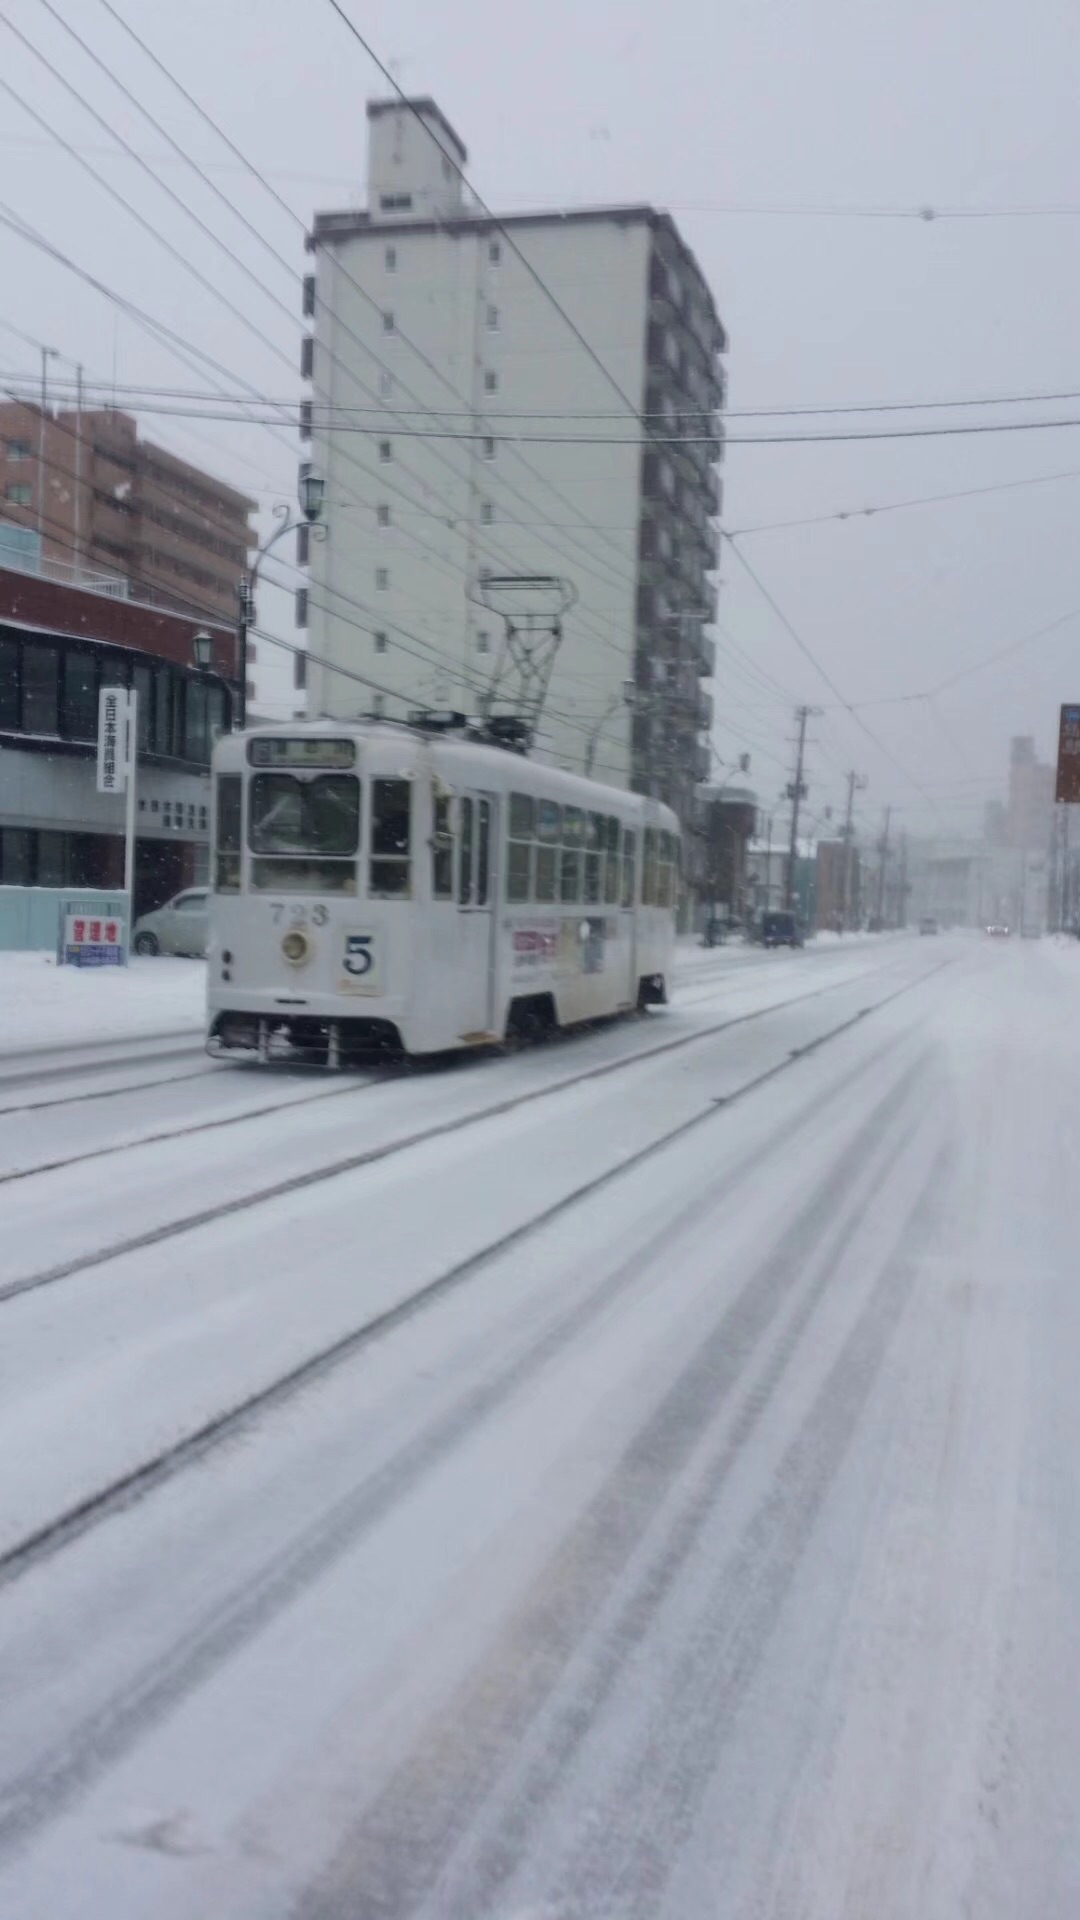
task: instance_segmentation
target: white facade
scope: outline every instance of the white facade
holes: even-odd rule
[[[502,641],[502,620],[470,597],[481,574],[555,574],[571,582],[578,599],[567,617],[536,751],[557,764],[580,772],[591,759],[597,777],[652,791],[686,816],[694,782],[708,769],[699,744],[712,719],[702,682],[713,653],[702,629],[715,614],[715,589],[705,576],[716,563],[719,489],[711,464],[722,383],[716,356],[725,339],[706,287],[670,220],[646,207],[518,217],[496,225],[461,203],[459,179],[407,109],[378,102],[369,109],[372,191],[368,213],[318,216],[314,230],[311,462],[326,478],[326,540],[310,547],[308,692],[311,717],[448,705],[476,713]],[[552,294],[636,411],[654,415],[657,432],[680,431],[703,442],[685,451],[655,450],[553,303]],[[432,102],[419,103],[448,152],[464,152]]]

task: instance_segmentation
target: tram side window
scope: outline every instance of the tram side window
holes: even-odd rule
[[[582,895],[582,878],[583,848],[585,837],[585,817],[581,809],[568,806],[563,809],[562,847],[560,877],[560,895],[562,902],[571,904],[580,903]]]
[[[603,849],[606,833],[604,817],[591,812],[586,815],[586,850],[584,868],[584,899],[587,904],[599,904],[602,896],[602,877]]]
[[[461,800],[461,842],[459,888],[459,905],[471,905],[473,892],[472,876],[473,858],[473,802],[471,798],[466,797]]]
[[[477,802],[478,820],[477,893],[477,905],[484,906],[489,900],[491,836],[491,806],[489,800],[481,799]]]
[[[512,792],[509,805],[509,835],[507,845],[507,900],[511,903],[520,903],[530,900],[533,892],[533,858],[534,802],[531,796]]]
[[[558,803],[541,799],[536,802],[536,826],[537,844],[536,848],[535,895],[538,902],[553,903],[558,898],[559,867],[559,851],[562,829],[562,809]]]
[[[450,822],[450,801],[448,796],[434,795],[433,800],[432,871],[432,892],[435,899],[451,899],[453,895],[453,841]]]
[[[369,894],[379,897],[408,897],[410,890],[410,823],[411,787],[407,780],[396,778],[375,778],[372,783],[371,855],[369,869]]]
[[[218,775],[216,800],[215,873],[215,889],[219,892],[239,893],[241,884],[242,781],[239,774]]]
[[[608,817],[605,823],[606,853],[604,896],[605,904],[617,905],[619,897],[619,858],[620,824],[616,817]]]
[[[636,835],[633,830],[625,829],[623,836],[622,886],[622,907],[631,910],[635,904],[635,896],[636,874],[635,869]]]
[[[651,827],[644,830],[644,848],[642,882],[642,906],[653,906],[657,904],[657,831]]]

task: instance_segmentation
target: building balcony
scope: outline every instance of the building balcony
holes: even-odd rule
[[[711,678],[715,677],[716,657],[716,649],[715,642],[699,630],[696,638],[695,653],[698,675],[703,678]]]
[[[695,723],[699,731],[708,732],[712,729],[714,714],[714,705],[712,697],[706,693],[699,691],[695,708]]]

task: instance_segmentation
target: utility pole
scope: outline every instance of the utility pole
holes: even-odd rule
[[[842,876],[841,921],[841,932],[849,929],[851,894],[851,878],[853,843],[853,803],[855,790],[864,790],[867,784],[866,777],[852,770],[847,774],[847,796],[843,831],[844,855]]]
[[[796,710],[797,736],[795,774],[794,781],[787,787],[787,795],[792,804],[789,849],[785,894],[785,906],[788,911],[793,911],[795,900],[795,876],[798,845],[798,832],[800,805],[807,792],[803,779],[806,730],[809,719],[821,710],[801,705]]]
[[[46,425],[48,403],[47,370],[48,359],[59,357],[58,350],[42,345],[40,349],[41,357],[41,390],[37,468],[37,528],[42,547],[45,539],[45,455]]]
[[[884,812],[884,824],[882,837],[879,843],[880,862],[878,878],[877,917],[880,924],[884,925],[884,915],[886,872],[892,807],[887,805]]]
[[[900,853],[900,868],[896,917],[897,928],[905,928],[907,921],[906,902],[908,889],[907,882],[908,848],[907,835],[905,831],[901,834]]]

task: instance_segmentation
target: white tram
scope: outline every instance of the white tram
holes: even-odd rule
[[[660,803],[540,764],[472,735],[456,716],[432,716],[417,724],[324,722],[255,730],[222,738],[214,751],[214,836],[208,978],[208,1048],[217,1056],[264,1060],[310,1054],[334,1067],[380,1043],[417,1055],[482,1045],[665,1002],[671,977],[679,849],[677,817]]]

